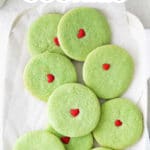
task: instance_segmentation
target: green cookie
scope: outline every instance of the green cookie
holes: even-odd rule
[[[73,137],[73,138],[66,136],[64,136],[55,131],[52,127],[49,126],[47,129],[47,131],[48,131],[55,135],[61,140],[64,145],[66,149],[67,150],[89,150],[93,145],[93,139],[92,134],[89,134],[85,136],[81,137]]]
[[[91,150],[111,150],[113,149],[99,147],[100,148],[95,148]]]
[[[71,84],[66,84],[59,87],[55,90],[49,98],[48,105],[49,124],[53,127],[52,128],[63,135],[66,135],[70,137],[77,137],[84,136],[91,133],[96,126],[99,120],[100,116],[100,104],[97,98],[93,92],[86,87],[80,84],[70,83]]]
[[[114,99],[107,102],[102,105],[102,108],[100,121],[97,127],[93,133],[96,140],[100,145],[114,149],[124,149],[134,144],[141,138],[143,131],[143,119],[142,114],[138,107],[131,102],[126,99],[118,98],[116,99]]]
[[[50,132],[42,131],[36,131],[28,133],[19,139],[18,140],[15,145],[13,150],[65,150],[64,146],[63,145],[57,137],[52,134],[48,133]]]
[[[25,85],[30,92],[36,97],[42,100],[47,101],[49,96],[50,96],[54,89],[58,87],[63,84],[72,82],[76,82],[77,78],[76,72],[74,67],[70,60],[66,58],[66,57],[59,54],[46,52],[47,53],[44,53],[32,58],[26,66],[25,68],[24,75],[24,81]]]
[[[94,49],[98,47],[103,45],[108,44],[111,42],[111,32],[107,21],[103,14],[100,11],[93,8],[79,7],[81,8],[76,8],[70,11],[63,16],[58,26],[58,35],[61,45],[62,48],[66,55],[72,58],[73,59],[80,61],[84,61],[89,53]]]
[[[46,51],[59,53],[63,54],[63,52],[60,47],[59,41],[57,37],[57,27],[60,20],[62,16],[61,14],[46,14],[34,22],[32,24],[29,29],[28,34],[28,44],[29,50],[32,55],[36,55],[42,53]]]
[[[115,98],[120,96],[126,91],[130,84],[132,80],[134,72],[134,63],[130,55],[123,49],[117,46],[113,45],[106,45],[108,46],[103,46],[98,48],[89,54],[85,62],[83,69],[83,78],[86,85],[90,88],[96,93],[98,97],[105,99],[110,99]]]

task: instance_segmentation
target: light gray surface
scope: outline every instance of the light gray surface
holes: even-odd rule
[[[6,1],[7,0],[0,0],[0,7],[2,7]]]
[[[142,22],[143,23],[145,28],[150,28],[150,0],[127,0],[126,4],[127,10],[134,14],[138,17],[139,17]]]

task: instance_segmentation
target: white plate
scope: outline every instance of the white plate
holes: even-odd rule
[[[123,47],[127,49],[129,53],[133,56],[136,65],[135,72],[135,76],[133,81],[128,91],[123,96],[129,98],[139,105],[142,110],[144,114],[145,121],[146,123],[146,113],[147,99],[143,96],[145,96],[144,92],[146,80],[145,75],[145,53],[143,48],[145,44],[141,42],[145,36],[141,34],[143,32],[143,28],[136,26],[135,34],[133,29],[134,21],[135,19],[128,14],[128,23],[126,12],[122,4],[79,4],[71,5],[70,3],[66,4],[54,3],[53,4],[35,9],[26,10],[16,18],[13,24],[9,37],[7,60],[5,79],[5,88],[3,124],[3,150],[11,150],[13,145],[18,137],[26,132],[31,130],[42,129],[46,126],[47,122],[46,104],[42,102],[37,100],[33,97],[24,89],[23,83],[22,76],[25,64],[26,64],[30,57],[27,51],[26,42],[26,35],[28,27],[32,21],[40,15],[47,12],[60,12],[62,13],[73,7],[79,6],[81,5],[95,7],[102,10],[107,17],[112,29],[113,37],[112,42]],[[145,130],[143,137],[138,144],[133,146],[130,150],[144,150],[145,144],[146,139],[147,141],[147,136],[146,125]],[[81,64],[77,62],[78,73],[81,78]]]

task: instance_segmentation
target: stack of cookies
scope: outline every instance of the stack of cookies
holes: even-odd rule
[[[93,150],[120,150],[125,149],[136,143],[141,138],[143,131],[143,117],[139,108],[131,101],[121,97],[129,87],[134,76],[134,61],[128,52],[124,49],[118,46],[111,44],[111,30],[107,20],[103,14],[98,9],[83,7],[79,7],[69,11],[64,15],[56,13],[52,14],[47,14],[41,17],[31,24],[28,34],[28,48],[32,58],[25,67],[24,76],[24,82],[25,86],[34,97],[47,103],[48,109],[48,117],[47,128],[39,131],[33,131],[26,134],[17,140],[13,150]],[[74,63],[77,61],[83,62],[82,75],[85,84],[77,83],[78,80],[77,73]]]

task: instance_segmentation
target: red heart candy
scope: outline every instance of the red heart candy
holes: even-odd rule
[[[85,29],[80,29],[77,35],[78,38],[83,38],[86,34],[84,30]]]
[[[115,126],[120,127],[118,126],[122,126],[122,124],[123,124],[121,120],[116,120],[115,122]]]
[[[59,41],[57,37],[55,37],[54,40],[55,45],[60,46],[60,45]]]
[[[61,137],[61,141],[65,144],[68,144],[70,140],[70,137]]]
[[[79,116],[78,115],[80,112],[80,110],[78,109],[72,109],[71,108],[70,113],[73,117]]]
[[[110,64],[105,63],[104,65],[103,63],[103,69],[107,71],[108,70],[110,69]]]
[[[55,78],[54,75],[50,74],[47,74],[47,79],[48,83],[49,83],[53,82]]]

